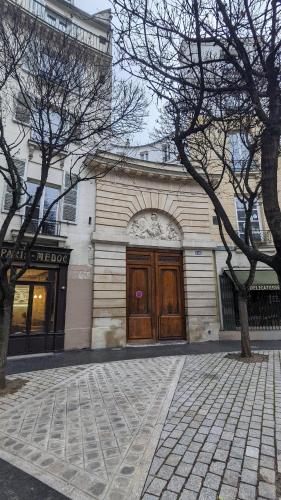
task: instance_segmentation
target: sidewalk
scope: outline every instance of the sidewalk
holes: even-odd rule
[[[28,383],[16,394],[0,399],[0,499],[21,500],[55,499],[103,500],[157,500],[232,500],[277,499],[280,494],[281,448],[281,351],[276,342],[263,342],[259,353],[269,348],[269,363],[245,364],[225,358],[223,352],[205,352],[209,350],[225,351],[236,350],[238,346],[234,344],[187,344],[104,351],[59,354],[37,358],[9,360],[9,370],[13,379],[20,370]]]
[[[163,357],[152,359],[115,362],[101,365],[87,365],[26,373],[24,376],[29,382],[15,395],[3,398],[0,407],[0,457],[29,474],[45,483],[68,498],[85,500],[105,498],[112,500],[139,498],[168,409],[171,402],[184,361],[184,357]],[[159,417],[163,424],[159,426]]]
[[[145,489],[143,500],[155,500],[159,498],[166,500],[233,500],[278,499],[281,491],[281,376],[280,351],[270,351],[268,363],[247,365],[226,359],[218,355],[198,357],[196,365],[191,366],[187,358],[150,470]]]
[[[119,348],[109,348],[105,349],[74,351],[68,351],[42,356],[38,355],[34,356],[24,356],[17,358],[10,357],[8,361],[8,373],[11,374],[61,367],[66,367],[94,363],[102,363],[133,359],[142,359],[166,356],[173,356],[193,354],[202,354],[238,351],[240,350],[240,342],[213,342],[206,342],[189,344],[187,343],[156,344],[152,346],[143,346]],[[281,341],[253,341],[252,346],[253,350],[262,349],[270,350],[281,349]]]

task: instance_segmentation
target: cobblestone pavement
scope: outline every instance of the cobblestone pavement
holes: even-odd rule
[[[70,499],[139,500],[256,500],[281,498],[281,351],[268,351],[269,363],[245,364],[225,358],[225,354],[217,353],[121,361],[104,364],[87,365],[26,373],[21,376],[29,381],[17,394],[0,399],[0,457],[40,480]],[[29,500],[39,500],[31,496]]]
[[[281,384],[280,351],[270,351],[269,362],[260,364],[244,364],[227,359],[222,355],[203,355],[192,358],[187,356],[180,380],[173,399],[150,470],[142,496],[142,500],[155,500],[159,497],[163,500],[236,500],[275,499],[280,498],[281,446]]]
[[[64,382],[71,377],[78,375],[83,371],[88,368],[87,365],[66,368],[66,367],[47,370],[42,370],[34,372],[29,372],[19,375],[9,376],[10,381],[11,380],[20,378],[27,381],[27,385],[21,390],[16,393],[5,396],[5,398],[0,398],[0,416],[4,412],[13,408],[24,402],[29,402],[31,398],[43,393],[43,391],[47,390],[62,382]]]
[[[112,500],[139,498],[149,465],[165,419],[159,423],[159,417],[167,413],[185,357],[173,357],[108,363],[104,365],[88,365],[23,374],[23,378],[28,379],[28,383],[16,394],[1,399],[0,426],[0,457],[42,481],[69,498],[83,500],[104,498]],[[151,447],[156,435],[155,445]]]

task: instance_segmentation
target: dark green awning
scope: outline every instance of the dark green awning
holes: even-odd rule
[[[279,289],[278,277],[274,270],[266,269],[262,270],[258,269],[255,274],[255,277],[253,283],[250,288],[250,290],[275,290]],[[250,272],[246,270],[234,269],[237,278],[239,282],[244,283],[247,279]],[[231,274],[229,270],[225,270],[226,274],[231,278]]]

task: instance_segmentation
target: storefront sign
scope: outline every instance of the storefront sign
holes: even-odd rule
[[[30,260],[32,263],[45,264],[68,265],[70,258],[70,251],[63,251],[48,249],[49,250],[43,249],[33,249],[30,253]],[[13,253],[13,247],[2,247],[0,250],[0,258],[6,258],[12,257]],[[26,261],[26,249],[21,249],[16,252],[14,261]]]
[[[279,286],[276,284],[267,284],[269,285],[263,284],[265,285],[252,285],[250,288],[250,290],[260,290],[258,291],[267,290],[279,290]]]

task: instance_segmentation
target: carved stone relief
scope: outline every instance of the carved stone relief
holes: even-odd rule
[[[176,224],[166,215],[162,213],[160,213],[153,211],[155,212],[145,212],[140,215],[135,216],[131,221],[128,228],[129,233],[133,238],[142,239],[167,240],[175,241],[179,241],[181,237],[180,231]]]

